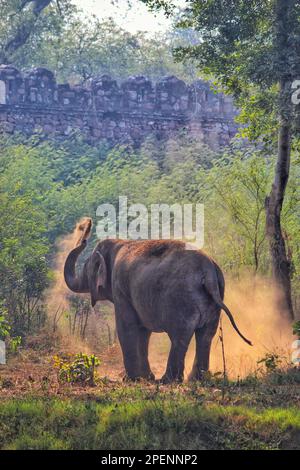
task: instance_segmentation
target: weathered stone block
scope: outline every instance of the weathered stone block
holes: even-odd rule
[[[148,78],[142,76],[130,77],[118,86],[117,82],[107,75],[103,75],[90,80],[84,85],[57,84],[52,72],[42,68],[37,68],[23,75],[12,66],[0,66],[0,111],[1,129],[7,125],[7,132],[21,131],[31,134],[38,128],[46,134],[57,135],[61,138],[67,138],[74,130],[79,131],[89,140],[94,142],[103,138],[109,139],[112,143],[131,141],[140,142],[154,131],[161,139],[175,133],[181,128],[186,128],[197,138],[209,141],[215,138],[218,143],[228,143],[236,131],[236,125],[233,120],[236,111],[233,106],[232,98],[214,93],[207,82],[200,81],[188,86],[181,80],[173,76],[164,78],[154,86]],[[9,116],[3,112],[9,108]]]

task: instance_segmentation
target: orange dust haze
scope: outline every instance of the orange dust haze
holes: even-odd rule
[[[278,291],[269,279],[258,277],[244,276],[243,279],[237,280],[231,279],[226,281],[225,302],[231,311],[241,332],[252,341],[253,347],[246,344],[238,335],[232,327],[225,313],[222,312],[222,321],[226,366],[227,373],[230,378],[242,378],[256,371],[261,366],[256,363],[268,353],[279,354],[283,365],[290,363],[291,355],[291,345],[293,341],[292,330],[290,323],[282,317],[277,305]],[[159,376],[164,373],[170,342],[164,333],[163,335],[152,335],[150,346],[150,363],[154,373]],[[210,359],[210,372],[223,372],[223,365],[221,343],[219,338],[220,334],[218,330],[212,344]],[[187,354],[185,364],[185,375],[190,372],[194,358],[195,346],[193,339]]]

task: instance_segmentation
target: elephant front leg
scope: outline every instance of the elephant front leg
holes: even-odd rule
[[[133,380],[134,381],[140,379],[140,367],[138,345],[138,337],[139,329],[137,324],[133,323],[124,323],[121,319],[116,321],[118,336],[123,356],[123,360],[126,373],[125,379]]]
[[[138,380],[142,378],[147,379],[155,379],[150,369],[148,358],[148,348],[151,332],[141,326],[136,311],[124,296],[119,292],[117,303],[115,300],[116,323],[119,340],[121,346],[126,374],[126,377],[130,380]]]

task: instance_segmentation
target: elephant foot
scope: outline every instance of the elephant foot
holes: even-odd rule
[[[122,379],[122,381],[128,383],[133,382],[137,382],[141,380],[141,377],[139,376],[133,376],[126,374],[125,374]]]
[[[139,380],[147,382],[155,382],[155,378],[154,374],[150,371],[151,372],[141,374],[139,378]]]
[[[173,383],[182,383],[183,381],[183,377],[175,377],[165,374],[158,380],[158,383],[165,385]]]
[[[143,378],[147,381],[151,382],[155,382],[155,377],[153,373],[151,372],[149,373]]]
[[[192,370],[188,377],[188,382],[190,382],[203,381],[207,375],[208,371],[206,370],[200,369],[196,369],[198,370]]]
[[[123,377],[123,381],[126,382],[138,382],[142,381],[155,382],[155,377],[153,373],[151,371],[150,373],[134,376],[127,374],[126,373]]]

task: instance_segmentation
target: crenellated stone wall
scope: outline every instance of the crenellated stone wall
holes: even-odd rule
[[[112,143],[121,143],[132,142],[138,145],[149,135],[154,134],[159,138],[169,137],[184,128],[195,138],[202,140],[213,148],[227,145],[235,134],[237,129],[234,119],[237,113],[231,97],[214,93],[207,82],[201,81],[188,85],[174,76],[166,77],[155,84],[145,77],[141,76],[131,77],[119,84],[108,75],[93,78],[84,85],[57,84],[52,72],[43,68],[37,68],[23,74],[12,66],[0,65],[0,131],[8,133],[21,132],[31,135],[38,133],[57,139],[66,139],[76,132],[81,133],[88,142],[94,143],[104,139]]]

